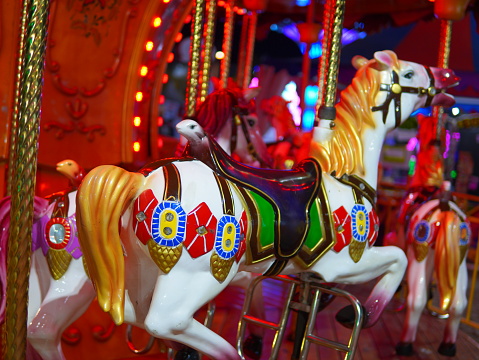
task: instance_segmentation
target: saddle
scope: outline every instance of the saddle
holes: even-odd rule
[[[199,159],[219,174],[236,184],[257,193],[271,203],[275,212],[275,221],[274,252],[277,260],[275,273],[279,273],[285,265],[287,261],[298,253],[305,240],[309,226],[309,219],[308,215],[310,207],[317,196],[321,180],[321,172],[320,165],[315,159],[307,159],[301,162],[293,170],[281,170],[257,168],[248,166],[236,161],[221,148],[215,140],[208,136],[210,147],[209,156],[205,157],[203,152]],[[191,148],[187,147],[184,155],[191,156],[198,158],[197,154],[188,153]]]

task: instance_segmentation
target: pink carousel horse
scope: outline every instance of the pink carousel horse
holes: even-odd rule
[[[315,272],[327,282],[360,283],[379,278],[364,306],[366,315],[363,326],[371,326],[376,322],[400,283],[407,265],[405,253],[397,247],[373,247],[378,229],[375,201],[379,155],[386,132],[400,124],[415,110],[429,104],[450,106],[455,100],[444,92],[458,80],[450,70],[425,67],[415,63],[400,61],[392,51],[377,52],[371,61],[356,56],[354,63],[358,70],[352,84],[342,92],[337,109],[336,125],[329,135],[329,141],[312,144],[311,158],[300,163],[295,169],[284,171],[252,168],[236,162],[222,151],[214,140],[200,135],[193,150],[203,161],[187,157],[156,162],[136,173],[106,165],[95,168],[86,176],[77,193],[77,224],[82,248],[90,276],[95,285],[99,304],[119,325],[123,322],[138,323],[154,336],[186,344],[213,359],[224,360],[241,359],[238,351],[224,339],[193,318],[197,310],[220,293],[232,280],[238,271],[247,271],[269,275]]]
[[[27,339],[29,343],[43,359],[61,360],[65,359],[61,350],[61,337],[64,330],[84,313],[96,295],[91,282],[85,272],[80,247],[77,236],[75,214],[76,190],[85,174],[82,168],[73,160],[65,160],[57,164],[57,170],[70,180],[70,186],[67,190],[53,194],[45,199],[38,197],[34,197],[34,218],[32,232],[32,249],[29,288]],[[6,197],[0,201],[0,220],[2,257],[0,265],[0,279],[3,295],[6,289],[6,271],[5,250],[8,245],[8,232],[10,221],[10,198]],[[5,313],[5,296],[2,296],[2,303],[0,314],[3,321]]]
[[[303,133],[295,124],[292,115],[287,106],[289,102],[280,96],[272,96],[274,97],[262,100],[260,105],[262,112],[267,118],[269,122],[275,131],[275,142],[267,144],[268,149],[274,160],[274,168],[281,169],[290,169],[296,164],[307,157],[309,152],[310,137],[310,133]]]
[[[443,180],[443,160],[440,150],[440,143],[436,138],[436,119],[427,117],[420,117],[418,137],[420,147],[418,152],[415,172],[410,182],[408,193],[405,197],[400,209],[399,222],[405,229],[405,244],[408,261],[407,280],[408,288],[406,317],[400,343],[395,347],[399,355],[413,355],[413,342],[415,341],[419,320],[428,300],[428,290],[434,273],[440,296],[440,310],[449,314],[442,342],[438,350],[441,355],[454,356],[456,352],[456,340],[461,317],[467,304],[467,272],[465,259],[471,235],[470,227],[465,215],[451,199],[450,192],[450,183]],[[401,228],[399,232],[400,243],[404,243],[402,237],[404,233]]]

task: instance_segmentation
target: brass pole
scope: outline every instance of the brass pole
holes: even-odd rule
[[[256,34],[257,20],[258,16],[256,11],[252,11],[250,15],[248,15],[249,20],[248,22],[248,26],[245,61],[244,71],[242,87],[243,89],[247,89],[251,80],[252,68],[253,61],[254,49]]]
[[[45,53],[49,0],[32,0],[27,13],[27,27],[24,57],[24,65],[20,83],[19,99],[18,135],[13,173],[11,207],[11,219],[7,257],[7,289],[5,338],[4,360],[26,359],[27,311],[28,285],[30,269],[31,233],[33,218],[33,201],[36,177],[37,153],[44,57]]]
[[[201,74],[200,94],[199,101],[200,103],[203,102],[208,94],[209,82],[211,74],[211,61],[213,44],[214,40],[215,26],[216,10],[217,4],[216,0],[209,0],[207,7],[207,21],[206,25],[204,29],[204,40],[205,38],[203,53],[203,62]]]
[[[205,5],[205,0],[196,0],[193,13],[193,19],[192,24],[189,67],[186,90],[186,99],[185,108],[186,116],[190,117],[194,115],[196,110],[196,102],[198,90],[199,73],[200,65],[201,42],[203,23],[203,16]]]
[[[440,40],[438,58],[438,68],[448,68],[449,64],[450,50],[451,45],[452,29],[452,20],[447,20],[441,19],[440,30]],[[436,135],[436,139],[440,139],[441,134],[443,125],[442,120],[444,112],[444,108],[440,106],[433,106],[433,116],[437,121]]]
[[[224,33],[222,49],[224,56],[223,60],[221,62],[220,74],[221,84],[221,88],[226,88],[229,74],[230,70],[231,59],[232,43],[233,35],[234,17],[234,13],[233,9],[234,5],[234,0],[225,3],[226,17],[224,27]]]
[[[325,7],[325,19],[332,19],[332,23],[328,27],[332,27],[330,31],[325,25],[325,36],[323,39],[323,56],[329,54],[328,59],[323,60],[328,62],[326,65],[326,84],[323,89],[324,91],[324,102],[320,105],[317,118],[322,119],[334,120],[336,116],[335,104],[338,75],[340,61],[341,45],[341,41],[344,18],[345,6],[345,0],[327,0]],[[324,61],[320,61],[320,70],[322,70],[321,66]],[[330,17],[333,13],[334,17]],[[326,32],[328,36],[326,38]]]
[[[9,158],[7,181],[7,195],[11,195],[12,191],[13,170],[15,166],[14,159],[14,154],[16,154],[18,122],[19,105],[20,97],[20,85],[21,79],[24,69],[24,54],[26,27],[28,4],[28,0],[23,0],[20,29],[18,54],[17,61],[17,65],[14,100],[10,131]]]
[[[245,50],[247,46],[247,41],[249,22],[249,17],[245,14],[242,18],[242,25],[240,41],[239,48],[239,57],[238,61],[237,70],[236,82],[240,87],[244,82],[245,73],[246,59],[246,54]]]

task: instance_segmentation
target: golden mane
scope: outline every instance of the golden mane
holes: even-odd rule
[[[379,72],[374,68],[377,61],[373,60],[359,68],[351,84],[341,93],[339,102],[336,106],[337,112],[333,134],[331,139],[320,143],[312,141],[310,155],[319,161],[324,172],[329,173],[336,171],[336,176],[341,176],[344,174],[355,174],[361,176],[365,175],[364,163],[363,160],[364,152],[361,135],[366,127],[375,128],[375,124],[371,109],[374,104],[379,88]],[[394,68],[399,68],[399,62],[394,64]]]

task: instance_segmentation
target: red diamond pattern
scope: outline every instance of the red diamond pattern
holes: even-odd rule
[[[369,243],[369,246],[373,246],[378,236],[379,228],[379,219],[377,214],[374,209],[369,213],[369,222],[370,226],[369,233],[367,238]]]
[[[352,235],[351,226],[351,217],[343,206],[340,207],[333,212],[333,216],[335,225],[337,241],[333,248],[335,252],[339,252],[345,247],[349,245],[351,240]],[[338,229],[341,225],[342,229]]]
[[[141,193],[139,197],[135,201],[133,213],[133,228],[137,236],[142,243],[146,245],[148,241],[152,238],[151,231],[151,223],[152,215],[154,210],[158,204],[158,201],[150,188]],[[141,220],[143,216],[145,219]],[[144,215],[140,214],[144,212]]]
[[[197,258],[209,252],[213,249],[215,239],[217,224],[217,218],[214,216],[206,203],[203,202],[187,215],[186,235],[183,243],[192,258]],[[203,226],[206,230],[206,234],[202,234]]]

